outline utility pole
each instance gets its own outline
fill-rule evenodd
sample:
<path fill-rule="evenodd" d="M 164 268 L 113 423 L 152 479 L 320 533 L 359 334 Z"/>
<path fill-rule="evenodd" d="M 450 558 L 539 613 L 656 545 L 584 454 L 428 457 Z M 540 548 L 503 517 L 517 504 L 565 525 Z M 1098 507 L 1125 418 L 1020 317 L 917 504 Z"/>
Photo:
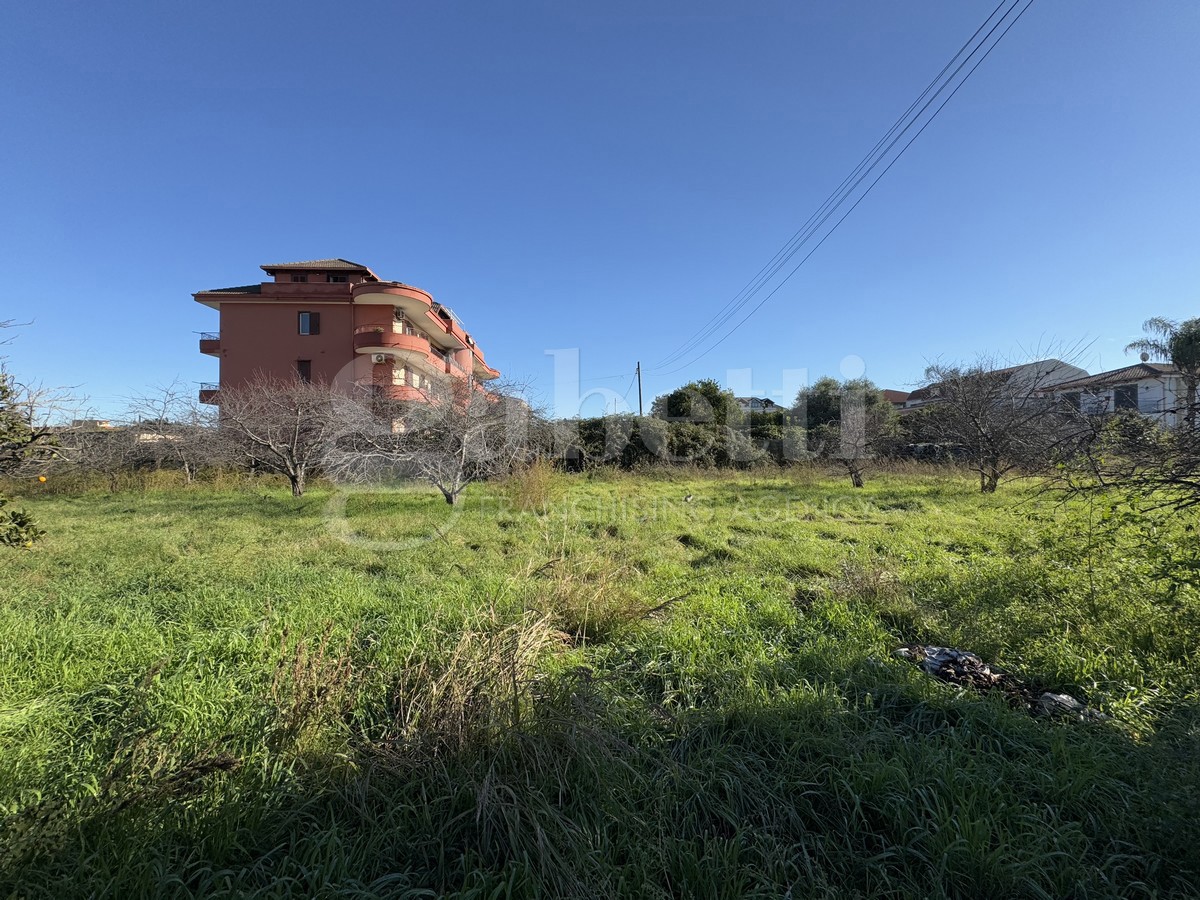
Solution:
<path fill-rule="evenodd" d="M 639 395 L 639 417 L 643 417 L 642 381 L 641 376 L 640 361 L 638 361 L 636 367 Z"/>

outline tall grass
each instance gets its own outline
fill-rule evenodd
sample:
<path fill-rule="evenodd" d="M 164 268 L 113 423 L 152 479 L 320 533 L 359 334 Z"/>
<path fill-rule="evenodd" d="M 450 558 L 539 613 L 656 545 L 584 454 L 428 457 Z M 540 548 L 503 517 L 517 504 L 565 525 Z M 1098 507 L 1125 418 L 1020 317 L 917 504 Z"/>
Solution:
<path fill-rule="evenodd" d="M 323 525 L 328 498 L 320 487 L 296 501 L 280 487 L 156 486 L 113 494 L 28 490 L 25 500 L 50 533 L 40 550 L 5 558 L 0 574 L 0 890 L 22 896 L 556 896 L 1188 897 L 1200 894 L 1199 603 L 1193 585 L 1164 583 L 1136 528 L 1085 541 L 1086 511 L 1043 506 L 1015 492 L 981 498 L 967 481 L 912 475 L 881 477 L 860 492 L 809 472 L 710 478 L 552 477 L 548 489 L 501 484 L 472 487 L 452 521 L 438 497 L 400 489 L 347 504 L 352 530 L 372 543 L 340 542 Z M 1043 688 L 1070 691 L 1111 716 L 1102 722 L 1048 721 L 926 676 L 890 652 L 910 640 L 968 648 Z M 1187 522 L 1175 522 L 1161 540 L 1185 539 Z"/>

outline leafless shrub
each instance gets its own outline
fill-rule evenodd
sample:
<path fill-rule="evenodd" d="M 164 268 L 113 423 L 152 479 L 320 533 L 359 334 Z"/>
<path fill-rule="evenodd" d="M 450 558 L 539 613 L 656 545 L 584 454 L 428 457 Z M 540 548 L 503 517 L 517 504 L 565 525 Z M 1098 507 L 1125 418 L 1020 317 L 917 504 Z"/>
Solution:
<path fill-rule="evenodd" d="M 1049 473 L 1048 486 L 1071 495 L 1112 494 L 1134 500 L 1150 509 L 1163 508 L 1180 511 L 1200 506 L 1200 428 L 1190 427 L 1182 417 L 1176 427 L 1170 428 L 1133 412 L 1102 418 L 1081 418 L 1084 429 L 1073 454 Z"/>
<path fill-rule="evenodd" d="M 219 449 L 215 415 L 210 407 L 200 404 L 188 387 L 177 380 L 169 384 L 133 398 L 125 414 L 125 427 L 135 432 L 143 453 L 153 459 L 156 465 L 174 465 L 182 471 L 187 483 L 192 483 L 201 467 L 217 462 Z"/>
<path fill-rule="evenodd" d="M 1125 350 L 1137 350 L 1175 365 L 1183 382 L 1184 396 L 1171 411 L 1172 426 L 1129 411 L 1109 417 L 1080 415 L 1081 431 L 1075 453 L 1054 469 L 1049 484 L 1070 494 L 1108 494 L 1142 508 L 1180 511 L 1200 506 L 1200 401 L 1197 397 L 1197 386 L 1200 381 L 1200 317 L 1178 323 L 1161 317 L 1144 322 L 1145 338 L 1131 342 Z"/>
<path fill-rule="evenodd" d="M 58 437 L 62 429 L 60 424 L 64 419 L 69 420 L 78 403 L 65 388 L 49 388 L 39 384 L 23 382 L 5 368 L 4 363 L 0 358 L 0 474 L 10 474 L 37 470 L 48 462 L 65 457 Z"/>
<path fill-rule="evenodd" d="M 143 456 L 144 449 L 137 440 L 136 432 L 123 428 L 104 430 L 91 426 L 81 425 L 62 432 L 59 437 L 61 447 L 71 467 L 88 475 L 102 477 L 111 493 L 129 484 L 141 464 L 150 464 L 150 455 Z"/>

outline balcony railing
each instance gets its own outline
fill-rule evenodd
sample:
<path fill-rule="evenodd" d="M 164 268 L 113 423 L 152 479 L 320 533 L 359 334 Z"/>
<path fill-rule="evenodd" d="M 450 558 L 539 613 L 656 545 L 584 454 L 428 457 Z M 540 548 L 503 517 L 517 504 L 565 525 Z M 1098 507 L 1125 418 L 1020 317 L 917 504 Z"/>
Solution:
<path fill-rule="evenodd" d="M 393 322 L 392 329 L 393 333 L 396 333 L 422 337 L 428 339 L 428 335 L 424 332 L 416 328 L 411 322 L 406 319 L 398 319 Z"/>
<path fill-rule="evenodd" d="M 425 355 L 430 353 L 430 345 L 427 337 L 418 332 L 410 334 L 379 325 L 371 326 L 356 327 L 353 341 L 356 350 L 383 349 L 415 352 Z"/>
<path fill-rule="evenodd" d="M 214 355 L 219 353 L 220 349 L 220 333 L 200 333 L 199 342 L 199 348 L 201 353 Z"/>
<path fill-rule="evenodd" d="M 199 402 L 207 404 L 214 404 L 218 403 L 220 388 L 219 384 L 211 383 L 201 383 L 199 386 Z"/>

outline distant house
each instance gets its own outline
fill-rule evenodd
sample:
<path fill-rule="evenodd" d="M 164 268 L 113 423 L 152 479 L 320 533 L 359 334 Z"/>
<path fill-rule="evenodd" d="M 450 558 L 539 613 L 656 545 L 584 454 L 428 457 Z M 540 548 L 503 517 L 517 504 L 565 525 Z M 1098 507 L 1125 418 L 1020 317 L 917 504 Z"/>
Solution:
<path fill-rule="evenodd" d="M 904 407 L 911 394 L 908 392 L 891 389 L 882 389 L 883 398 L 896 409 L 900 409 Z"/>
<path fill-rule="evenodd" d="M 111 431 L 115 429 L 110 420 L 94 419 L 76 419 L 72 421 L 70 428 L 76 430 L 103 431 Z"/>
<path fill-rule="evenodd" d="M 1002 377 L 1006 385 L 1010 383 L 1015 391 L 1021 391 L 1023 386 L 1030 394 L 1076 379 L 1086 378 L 1088 374 L 1086 370 L 1059 360 L 1051 358 L 994 370 L 983 374 Z M 938 384 L 931 384 L 910 393 L 903 403 L 903 409 L 908 410 L 922 407 L 938 401 Z"/>
<path fill-rule="evenodd" d="M 1186 395 L 1182 377 L 1174 365 L 1143 362 L 1131 366 L 1065 381 L 1054 385 L 1052 393 L 1064 399 L 1087 415 L 1104 415 L 1126 410 L 1135 411 L 1172 428 L 1176 423 L 1178 409 L 1184 405 Z"/>
<path fill-rule="evenodd" d="M 735 401 L 740 409 L 744 412 L 758 413 L 779 411 L 783 408 L 768 398 L 742 397 L 735 397 Z"/>

